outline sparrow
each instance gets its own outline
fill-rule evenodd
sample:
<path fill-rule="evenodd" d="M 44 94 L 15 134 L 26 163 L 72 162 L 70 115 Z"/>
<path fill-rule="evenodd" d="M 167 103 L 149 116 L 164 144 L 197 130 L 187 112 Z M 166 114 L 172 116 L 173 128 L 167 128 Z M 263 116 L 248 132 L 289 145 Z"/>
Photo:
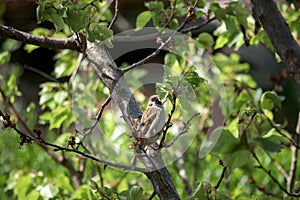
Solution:
<path fill-rule="evenodd" d="M 148 99 L 148 104 L 146 109 L 143 113 L 140 123 L 137 128 L 137 133 L 136 137 L 141 140 L 141 145 L 144 146 L 153 144 L 157 141 L 161 134 L 165 124 L 166 120 L 166 113 L 162 103 L 159 96 L 157 95 L 153 95 Z"/>

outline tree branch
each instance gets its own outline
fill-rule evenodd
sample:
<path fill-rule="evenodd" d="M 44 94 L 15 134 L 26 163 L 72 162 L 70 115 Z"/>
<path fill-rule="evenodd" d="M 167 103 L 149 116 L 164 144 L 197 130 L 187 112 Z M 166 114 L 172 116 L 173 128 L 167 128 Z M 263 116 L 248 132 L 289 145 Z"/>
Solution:
<path fill-rule="evenodd" d="M 291 75 L 300 83 L 300 48 L 295 39 L 294 39 L 288 26 L 278 9 L 276 3 L 272 0 L 251 0 L 255 17 L 259 20 L 262 26 L 266 32 L 272 43 L 276 51 L 282 60 L 287 66 L 287 68 Z"/>
<path fill-rule="evenodd" d="M 287 190 L 292 193 L 295 180 L 297 170 L 298 156 L 298 150 L 297 146 L 298 146 L 299 146 L 300 140 L 300 112 L 299 110 L 298 117 L 298 122 L 296 128 L 295 133 L 293 136 L 293 137 L 296 143 L 298 145 L 296 146 L 292 144 L 291 145 L 291 162 L 289 174 L 287 181 Z"/>
<path fill-rule="evenodd" d="M 294 193 L 290 193 L 292 192 L 287 191 L 287 189 L 281 185 L 277 179 L 272 175 L 271 171 L 265 168 L 260 161 L 255 153 L 256 152 L 252 152 L 253 157 L 254 157 L 258 164 L 259 165 L 258 168 L 262 169 L 273 181 L 281 190 L 289 196 L 294 197 L 300 197 L 300 194 Z"/>
<path fill-rule="evenodd" d="M 34 136 L 28 135 L 17 128 L 15 124 L 11 122 L 9 115 L 5 115 L 0 109 L 0 117 L 2 117 L 4 121 L 4 128 L 11 128 L 13 129 L 20 135 L 21 139 L 21 145 L 25 144 L 26 143 L 30 144 L 34 142 L 39 145 L 49 146 L 54 148 L 53 152 L 56 151 L 68 152 L 72 152 L 77 154 L 108 166 L 115 167 L 121 169 L 134 171 L 143 172 L 147 172 L 147 170 L 143 168 L 134 167 L 112 162 L 102 159 L 96 157 L 92 155 L 78 150 L 79 149 L 73 148 L 64 147 L 48 142 L 42 138 L 41 139 L 41 134 L 39 131 L 35 130 L 37 136 Z M 68 166 L 72 163 L 70 162 L 65 162 L 69 159 L 62 159 L 64 160 L 60 163 L 64 163 L 64 165 Z"/>
<path fill-rule="evenodd" d="M 59 156 L 51 149 L 46 146 L 45 144 L 41 143 L 37 143 L 54 161 L 60 164 L 66 168 L 69 172 L 76 187 L 80 187 L 81 177 L 81 176 L 74 167 L 71 160 L 65 157 Z M 15 109 L 13 105 L 9 102 L 9 99 L 5 94 L 0 87 L 0 92 L 2 97 L 6 104 L 6 105 L 17 119 L 20 126 L 25 132 L 26 133 L 24 133 L 20 131 L 15 129 L 19 134 L 23 133 L 23 136 L 27 136 L 31 138 L 34 138 L 35 134 L 33 132 L 22 119 L 18 112 Z M 0 116 L 1 116 L 5 119 L 4 115 L 0 109 Z"/>
<path fill-rule="evenodd" d="M 225 175 L 225 174 L 227 167 L 225 163 L 221 160 L 219 160 L 219 164 L 221 165 L 223 169 L 221 175 L 218 180 L 215 186 L 216 191 L 219 187 Z"/>
<path fill-rule="evenodd" d="M 194 113 L 196 114 L 192 115 L 190 119 L 187 119 L 189 120 L 185 123 L 184 124 L 184 125 L 180 132 L 168 143 L 163 145 L 163 147 L 168 148 L 172 146 L 177 140 L 180 136 L 187 132 L 190 125 L 190 122 L 201 113 Z"/>
<path fill-rule="evenodd" d="M 110 29 L 116 21 L 118 16 L 119 6 L 119 0 L 115 0 L 115 10 L 113 18 L 110 24 L 109 23 L 108 29 Z"/>
<path fill-rule="evenodd" d="M 9 38 L 14 39 L 20 41 L 24 43 L 31 44 L 51 49 L 67 49 L 76 50 L 80 52 L 81 50 L 80 44 L 78 43 L 74 37 L 66 38 L 54 38 L 43 36 L 35 36 L 31 34 L 9 27 L 2 25 L 0 25 L 0 39 L 5 38 Z"/>

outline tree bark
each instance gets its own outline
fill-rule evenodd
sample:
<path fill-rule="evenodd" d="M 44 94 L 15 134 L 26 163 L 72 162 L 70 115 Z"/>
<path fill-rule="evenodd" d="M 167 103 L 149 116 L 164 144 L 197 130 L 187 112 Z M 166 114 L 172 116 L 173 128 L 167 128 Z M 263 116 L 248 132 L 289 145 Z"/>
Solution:
<path fill-rule="evenodd" d="M 300 48 L 295 39 L 294 39 L 288 26 L 278 9 L 276 3 L 272 0 L 251 0 L 253 6 L 253 10 L 254 14 L 259 21 L 266 32 L 272 43 L 276 51 L 282 60 L 287 66 L 287 68 L 291 75 L 295 77 L 298 82 L 300 82 Z"/>

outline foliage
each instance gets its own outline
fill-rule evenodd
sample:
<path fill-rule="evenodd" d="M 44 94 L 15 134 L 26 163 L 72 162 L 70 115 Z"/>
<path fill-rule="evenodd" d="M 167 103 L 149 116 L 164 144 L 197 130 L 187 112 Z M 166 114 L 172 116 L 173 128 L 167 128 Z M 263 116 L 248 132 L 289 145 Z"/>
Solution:
<path fill-rule="evenodd" d="M 169 45 L 170 51 L 164 54 L 164 82 L 156 84 L 156 91 L 162 97 L 166 97 L 167 102 L 165 106 L 167 113 L 171 113 L 174 106 L 176 107 L 171 119 L 172 126 L 168 130 L 166 141 L 170 142 L 187 123 L 193 114 L 200 113 L 200 117 L 193 119 L 189 131 L 181 136 L 191 143 L 178 160 L 167 166 L 181 199 L 250 199 L 255 197 L 265 199 L 290 199 L 280 186 L 287 187 L 285 172 L 289 170 L 292 153 L 289 146 L 295 145 L 294 130 L 290 129 L 289 119 L 296 116 L 286 116 L 286 91 L 264 90 L 249 76 L 250 65 L 243 62 L 236 53 L 225 54 L 218 50 L 224 47 L 231 47 L 237 50 L 243 45 L 247 44 L 255 45 L 263 43 L 274 51 L 271 42 L 262 28 L 255 32 L 255 21 L 250 13 L 240 1 L 233 1 L 223 6 L 214 0 L 205 11 L 206 0 L 189 1 L 191 5 L 187 5 L 185 0 L 171 0 L 169 4 L 159 1 L 147 1 L 144 6 L 148 9 L 138 14 L 135 24 L 137 32 L 151 23 L 158 29 L 162 28 L 179 29 L 182 21 L 190 14 L 190 21 L 194 22 L 201 17 L 208 19 L 214 15 L 221 25 L 211 33 L 204 32 L 193 35 L 189 31 L 182 39 L 174 40 L 175 46 Z M 1 45 L 0 62 L 5 69 L 0 77 L 2 95 L 0 108 L 10 115 L 18 128 L 25 130 L 20 123 L 20 116 L 30 129 L 40 128 L 44 138 L 54 144 L 90 153 L 103 158 L 113 155 L 118 162 L 129 162 L 130 158 L 122 155 L 115 146 L 102 143 L 90 138 L 90 145 L 87 149 L 81 143 L 84 139 L 84 132 L 93 125 L 94 119 L 101 105 L 109 95 L 108 90 L 92 70 L 81 61 L 78 53 L 68 50 L 58 51 L 54 58 L 56 62 L 52 75 L 55 80 L 41 83 L 38 104 L 31 103 L 23 110 L 17 110 L 18 116 L 11 109 L 17 104 L 16 99 L 22 98 L 22 94 L 19 90 L 18 83 L 23 71 L 19 64 L 10 62 L 10 53 L 20 48 L 20 43 L 8 39 Z M 59 151 L 56 155 L 69 158 L 72 165 L 77 169 L 84 168 L 80 185 L 76 185 L 69 171 L 56 162 L 36 144 L 22 144 L 12 129 L 4 129 L 6 116 L 0 116 L 0 120 L 3 124 L 3 130 L 0 134 L 1 153 L 0 160 L 0 199 L 123 199 L 129 200 L 145 198 L 151 195 L 154 188 L 142 173 L 127 173 L 68 152 Z M 49 21 L 54 25 L 55 31 L 39 27 L 32 31 L 33 35 L 57 37 L 68 37 L 82 32 L 91 43 L 100 40 L 109 44 L 113 33 L 109 26 L 113 16 L 106 1 L 90 1 L 38 0 L 37 14 L 37 23 Z M 119 147 L 131 152 L 130 145 L 134 140 L 124 135 L 130 131 L 121 118 L 113 119 L 120 113 L 111 102 L 110 109 L 104 109 L 98 128 Z M 299 13 L 292 5 L 280 4 L 279 6 L 294 35 L 299 36 Z M 208 134 L 208 129 L 214 125 L 213 103 L 217 106 L 224 117 L 224 122 Z M 146 98 L 141 89 L 133 94 L 143 108 Z M 144 77 L 145 73 L 140 71 L 128 82 L 136 84 Z M 200 53 L 196 49 L 203 49 L 213 52 L 208 59 L 204 56 L 199 59 Z M 209 70 L 216 76 L 201 70 L 206 62 L 216 66 Z M 299 192 L 299 172 L 297 172 L 293 193 Z M 27 44 L 23 47 L 30 52 L 40 47 Z M 189 13 L 189 7 L 197 3 L 194 13 Z M 226 172 L 219 164 L 220 159 L 227 165 Z M 216 185 L 223 173 L 225 177 L 218 188 Z M 74 79 L 74 73 L 80 69 L 82 74 Z M 106 151 L 107 155 L 98 153 L 93 148 Z M 78 129 L 77 122 L 86 125 Z M 173 146 L 179 151 L 180 143 Z M 300 170 L 299 161 L 295 167 Z M 36 112 L 37 108 L 41 109 L 41 113 Z M 299 109 L 299 104 L 292 109 Z M 188 39 L 191 35 L 195 40 Z M 189 136 L 194 131 L 196 135 Z M 120 68 L 124 69 L 127 63 Z"/>

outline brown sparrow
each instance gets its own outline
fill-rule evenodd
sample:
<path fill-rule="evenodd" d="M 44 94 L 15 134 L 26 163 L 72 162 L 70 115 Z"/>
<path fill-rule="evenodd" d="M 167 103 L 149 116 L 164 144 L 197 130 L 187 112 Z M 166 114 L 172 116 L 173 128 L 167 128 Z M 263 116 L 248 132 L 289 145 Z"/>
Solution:
<path fill-rule="evenodd" d="M 137 133 L 136 138 L 140 139 L 141 144 L 142 146 L 154 144 L 160 136 L 166 120 L 166 113 L 163 106 L 161 101 L 158 95 L 152 95 L 149 99 L 147 108 L 146 109 L 143 114 L 139 125 L 138 125 L 136 133 Z"/>

